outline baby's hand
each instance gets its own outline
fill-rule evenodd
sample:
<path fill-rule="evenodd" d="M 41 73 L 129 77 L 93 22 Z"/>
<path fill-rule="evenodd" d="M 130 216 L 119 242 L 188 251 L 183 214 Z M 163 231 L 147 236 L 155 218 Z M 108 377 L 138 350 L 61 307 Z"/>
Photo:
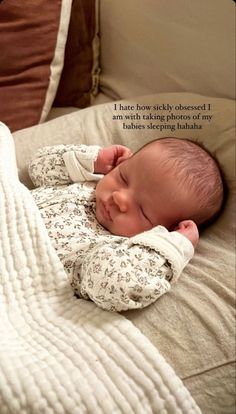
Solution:
<path fill-rule="evenodd" d="M 122 162 L 133 155 L 129 148 L 126 147 L 121 145 L 113 145 L 106 148 L 101 149 L 98 154 L 97 160 L 94 163 L 94 172 L 98 174 L 105 174 L 109 173 L 112 169 Z"/>
<path fill-rule="evenodd" d="M 183 235 L 188 238 L 195 248 L 198 242 L 199 238 L 199 234 L 197 226 L 192 220 L 185 220 L 183 221 L 182 221 L 176 226 L 174 230 L 182 234 Z"/>

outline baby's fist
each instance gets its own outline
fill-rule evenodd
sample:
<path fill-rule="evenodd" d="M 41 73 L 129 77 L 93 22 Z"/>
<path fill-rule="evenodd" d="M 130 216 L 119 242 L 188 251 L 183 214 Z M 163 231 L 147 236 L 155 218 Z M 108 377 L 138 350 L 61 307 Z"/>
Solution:
<path fill-rule="evenodd" d="M 192 220 L 185 220 L 183 221 L 182 221 L 176 226 L 174 230 L 180 233 L 189 239 L 195 249 L 199 239 L 199 234 L 197 226 Z"/>
<path fill-rule="evenodd" d="M 97 159 L 94 164 L 94 172 L 98 174 L 104 174 L 104 175 L 108 173 L 119 164 L 128 158 L 132 155 L 132 153 L 129 148 L 126 147 L 121 145 L 113 145 L 106 148 L 104 148 L 100 150 L 99 151 Z"/>

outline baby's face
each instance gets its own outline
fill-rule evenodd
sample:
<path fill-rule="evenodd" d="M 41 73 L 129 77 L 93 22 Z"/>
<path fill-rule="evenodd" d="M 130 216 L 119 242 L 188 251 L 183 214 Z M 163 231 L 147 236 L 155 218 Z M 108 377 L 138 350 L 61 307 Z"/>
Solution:
<path fill-rule="evenodd" d="M 159 155 L 144 149 L 122 163 L 112 170 L 109 174 L 105 175 L 97 185 L 96 190 L 96 217 L 99 223 L 115 235 L 125 236 L 129 237 L 150 229 L 155 226 L 162 225 L 171 231 L 178 222 L 186 218 L 182 216 L 183 211 L 182 207 L 182 195 L 176 192 L 176 183 L 175 178 L 172 173 L 165 171 L 158 161 Z"/>

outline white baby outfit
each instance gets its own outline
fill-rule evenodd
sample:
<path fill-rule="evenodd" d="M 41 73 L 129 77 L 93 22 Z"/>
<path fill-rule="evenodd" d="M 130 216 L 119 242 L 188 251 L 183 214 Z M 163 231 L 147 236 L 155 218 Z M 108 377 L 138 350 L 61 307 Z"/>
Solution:
<path fill-rule="evenodd" d="M 38 151 L 35 158 L 29 166 L 30 177 L 37 188 L 32 190 L 32 194 L 41 214 L 53 245 L 69 276 L 71 285 L 77 295 L 82 298 L 93 301 L 102 308 L 111 311 L 120 311 L 148 306 L 170 289 L 170 283 L 176 281 L 184 268 L 193 255 L 194 251 L 192 244 L 188 239 L 177 232 L 168 232 L 163 226 L 158 226 L 150 230 L 129 238 L 112 235 L 97 222 L 95 215 L 95 192 L 96 182 L 104 176 L 93 173 L 94 164 L 100 147 L 96 146 L 74 145 L 58 145 L 53 147 L 46 147 Z"/>

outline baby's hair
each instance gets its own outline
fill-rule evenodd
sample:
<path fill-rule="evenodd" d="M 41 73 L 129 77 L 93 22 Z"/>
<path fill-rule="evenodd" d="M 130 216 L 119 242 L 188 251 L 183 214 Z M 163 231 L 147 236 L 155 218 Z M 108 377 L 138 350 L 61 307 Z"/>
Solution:
<path fill-rule="evenodd" d="M 176 180 L 186 188 L 188 192 L 196 197 L 196 207 L 194 215 L 187 218 L 194 220 L 199 227 L 202 228 L 212 224 L 221 214 L 224 207 L 228 192 L 223 171 L 217 159 L 202 143 L 186 139 L 182 139 L 170 137 L 166 137 L 151 142 L 145 145 L 145 147 L 156 143 L 161 144 L 167 152 L 168 157 L 164 158 L 163 164 L 173 172 Z"/>

